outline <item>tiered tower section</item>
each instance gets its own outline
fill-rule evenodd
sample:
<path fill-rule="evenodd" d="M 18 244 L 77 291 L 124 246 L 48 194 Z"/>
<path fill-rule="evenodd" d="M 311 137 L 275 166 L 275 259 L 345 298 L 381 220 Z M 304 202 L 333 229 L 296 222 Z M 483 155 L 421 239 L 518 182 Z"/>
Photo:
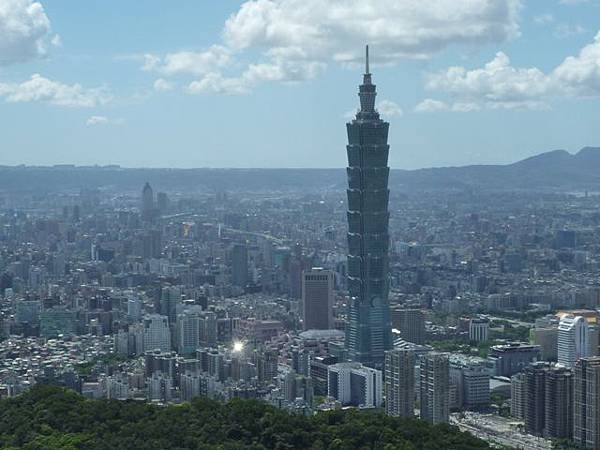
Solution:
<path fill-rule="evenodd" d="M 389 123 L 382 120 L 375 108 L 376 89 L 369 71 L 368 45 L 366 51 L 366 70 L 359 88 L 360 108 L 352 122 L 347 123 L 348 143 L 347 147 L 348 163 L 348 248 L 349 319 L 346 328 L 346 343 L 349 359 L 380 369 L 384 361 L 384 352 L 392 347 L 391 325 L 388 296 L 389 282 L 388 278 L 389 266 L 388 256 L 389 240 L 388 224 L 389 220 L 388 204 L 389 196 L 388 181 L 389 173 L 388 160 L 389 146 L 387 142 Z"/>

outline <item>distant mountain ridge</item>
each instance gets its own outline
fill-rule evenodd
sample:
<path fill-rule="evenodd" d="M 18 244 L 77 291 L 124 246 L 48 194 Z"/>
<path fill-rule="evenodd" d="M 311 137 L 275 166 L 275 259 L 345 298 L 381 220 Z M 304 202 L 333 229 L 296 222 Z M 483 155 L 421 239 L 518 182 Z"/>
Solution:
<path fill-rule="evenodd" d="M 596 188 L 600 187 L 600 147 L 585 147 L 574 155 L 564 150 L 555 150 L 539 154 L 511 164 L 501 165 L 476 165 L 415 170 L 402 173 L 399 180 L 401 184 L 421 185 L 435 187 L 441 184 L 460 186 L 465 188 L 472 187 L 495 189 L 559 189 Z"/>
<path fill-rule="evenodd" d="M 219 191 L 223 190 L 242 191 L 292 190 L 340 190 L 346 187 L 346 175 L 344 169 L 169 169 L 122 168 L 115 166 L 84 166 L 59 165 L 51 167 L 25 166 L 0 166 L 0 191 L 74 191 L 83 189 L 104 188 L 119 190 L 139 190 L 147 180 L 158 190 Z M 501 165 L 476 165 L 408 170 L 392 169 L 390 175 L 390 188 L 395 192 L 406 192 L 428 190 L 469 190 L 473 189 L 494 190 L 556 190 L 560 191 L 578 189 L 600 190 L 600 147 L 586 147 L 574 154 L 561 150 L 548 151 L 511 164 Z"/>

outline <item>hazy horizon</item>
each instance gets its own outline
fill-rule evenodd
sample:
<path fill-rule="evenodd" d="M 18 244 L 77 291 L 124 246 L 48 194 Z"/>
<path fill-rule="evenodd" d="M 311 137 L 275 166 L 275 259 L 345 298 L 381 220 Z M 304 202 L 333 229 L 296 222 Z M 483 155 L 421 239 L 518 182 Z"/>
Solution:
<path fill-rule="evenodd" d="M 345 170 L 346 166 L 314 167 L 295 167 L 291 166 L 285 167 L 262 167 L 258 166 L 254 167 L 216 166 L 201 166 L 193 167 L 171 166 L 129 166 L 117 164 L 74 164 L 68 163 L 40 164 L 0 164 L 0 167 L 8 167 L 12 168 L 25 167 L 56 168 L 61 167 L 66 167 L 83 168 L 87 167 L 106 168 L 113 168 L 140 170 L 204 170 L 208 169 L 221 170 L 337 170 Z M 526 159 L 548 153 L 565 151 L 572 156 L 577 154 L 581 150 L 585 148 L 600 148 L 589 145 L 574 151 L 570 151 L 563 149 L 557 149 L 544 151 L 530 155 L 518 160 L 508 162 L 496 163 L 481 163 L 475 162 L 468 164 L 460 165 L 434 166 L 411 168 L 408 169 L 396 167 L 390 167 L 391 170 L 409 171 L 413 171 L 442 168 L 464 167 L 469 166 L 497 166 L 514 164 Z"/>

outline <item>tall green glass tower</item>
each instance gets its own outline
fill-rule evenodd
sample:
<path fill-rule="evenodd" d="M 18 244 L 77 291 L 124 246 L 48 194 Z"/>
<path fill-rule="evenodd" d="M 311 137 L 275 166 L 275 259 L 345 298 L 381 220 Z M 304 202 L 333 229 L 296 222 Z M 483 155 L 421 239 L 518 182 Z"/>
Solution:
<path fill-rule="evenodd" d="M 388 276 L 389 268 L 388 252 L 389 244 L 388 180 L 389 174 L 388 160 L 389 146 L 387 142 L 389 123 L 382 120 L 375 108 L 376 87 L 372 82 L 369 66 L 369 54 L 367 45 L 366 50 L 366 69 L 362 83 L 359 87 L 360 109 L 353 120 L 347 124 L 348 143 L 347 147 L 348 163 L 347 171 L 348 181 L 348 276 L 349 300 L 348 321 L 346 325 L 346 345 L 350 359 L 380 369 L 384 362 L 384 352 L 392 347 L 391 325 L 388 296 L 389 282 Z"/>

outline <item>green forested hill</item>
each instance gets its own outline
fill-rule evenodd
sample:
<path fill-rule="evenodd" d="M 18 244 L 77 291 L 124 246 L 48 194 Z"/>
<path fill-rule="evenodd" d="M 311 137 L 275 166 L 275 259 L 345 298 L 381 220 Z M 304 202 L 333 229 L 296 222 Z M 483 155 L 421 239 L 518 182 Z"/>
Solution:
<path fill-rule="evenodd" d="M 417 420 L 406 420 L 388 417 L 380 413 L 349 410 L 320 413 L 313 417 L 290 415 L 259 401 L 237 400 L 224 404 L 201 398 L 179 406 L 160 407 L 133 401 L 86 400 L 75 392 L 53 387 L 37 387 L 18 397 L 0 401 L 0 446 L 5 449 L 32 449 L 48 450 L 71 449 L 308 449 L 390 449 L 463 450 L 488 448 L 485 442 L 449 426 L 432 426 Z"/>

